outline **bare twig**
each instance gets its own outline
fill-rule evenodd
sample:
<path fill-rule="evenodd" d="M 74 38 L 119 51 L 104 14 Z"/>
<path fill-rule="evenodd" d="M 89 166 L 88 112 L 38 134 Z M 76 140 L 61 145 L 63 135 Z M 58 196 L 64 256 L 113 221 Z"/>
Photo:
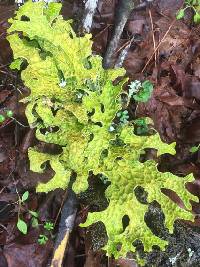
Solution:
<path fill-rule="evenodd" d="M 104 57 L 103 64 L 104 68 L 109 68 L 113 67 L 114 64 L 113 59 L 113 54 L 116 50 L 123 31 L 125 25 L 127 21 L 131 11 L 133 9 L 134 5 L 134 1 L 132 0 L 120 0 L 119 3 L 118 11 L 117 13 L 115 27 L 111 39 L 108 46 Z"/>
<path fill-rule="evenodd" d="M 149 15 L 151 24 L 152 34 L 152 38 L 153 40 L 154 52 L 156 48 L 156 44 L 154 32 L 153 20 L 152 16 L 151 9 L 149 9 Z M 155 68 L 157 65 L 157 53 L 156 51 L 154 57 L 155 55 Z"/>
<path fill-rule="evenodd" d="M 68 191 L 67 198 L 63 206 L 62 211 L 61 219 L 60 221 L 58 235 L 55 244 L 55 246 L 53 258 L 51 263 L 51 267 L 61 267 L 63 262 L 64 257 L 66 248 L 68 243 L 70 234 L 73 229 L 74 225 L 74 223 L 77 211 L 77 201 L 75 193 L 69 189 Z"/>

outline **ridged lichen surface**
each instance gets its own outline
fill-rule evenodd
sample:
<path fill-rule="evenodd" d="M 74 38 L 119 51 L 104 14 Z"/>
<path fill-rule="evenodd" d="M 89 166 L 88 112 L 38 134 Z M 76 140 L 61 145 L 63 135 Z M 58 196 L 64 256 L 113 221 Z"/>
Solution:
<path fill-rule="evenodd" d="M 85 191 L 88 186 L 88 177 L 89 173 L 104 175 L 110 183 L 105 193 L 109 203 L 105 211 L 90 213 L 86 222 L 83 226 L 87 226 L 99 221 L 104 222 L 108 237 L 108 242 L 105 248 L 110 256 L 112 254 L 116 257 L 125 256 L 127 252 L 135 250 L 133 242 L 138 239 L 142 241 L 146 251 L 150 251 L 153 245 L 159 245 L 163 250 L 167 242 L 154 235 L 145 223 L 144 217 L 149 206 L 139 202 L 135 195 L 134 191 L 137 186 L 141 186 L 148 194 L 147 200 L 149 203 L 155 200 L 160 204 L 165 216 L 165 225 L 172 233 L 174 221 L 179 218 L 190 220 L 194 219 L 191 210 L 190 199 L 195 200 L 195 197 L 186 190 L 185 184 L 194 180 L 193 175 L 189 175 L 183 178 L 178 177 L 170 173 L 162 173 L 158 171 L 156 161 L 150 160 L 142 163 L 138 160 L 146 148 L 152 148 L 157 149 L 159 155 L 166 153 L 175 154 L 175 144 L 168 145 L 162 142 L 158 134 L 150 136 L 135 136 L 133 125 L 129 123 L 124 125 L 118 124 L 113 127 L 117 112 L 122 110 L 121 97 L 123 86 L 127 79 L 123 77 L 125 73 L 125 69 L 103 70 L 102 65 L 102 57 L 92 54 L 91 48 L 92 46 L 91 35 L 87 34 L 83 37 L 78 37 L 73 30 L 71 25 L 72 21 L 66 21 L 59 15 L 61 4 L 40 2 L 34 3 L 28 2 L 18 10 L 15 17 L 11 20 L 10 35 L 8 39 L 12 48 L 16 64 L 11 65 L 14 67 L 23 61 L 21 76 L 24 83 L 30 90 L 30 95 L 22 100 L 27 104 L 26 113 L 30 126 L 36 128 L 36 136 L 39 140 L 49 143 L 60 145 L 62 152 L 58 155 L 43 153 L 34 147 L 29 149 L 30 168 L 36 172 L 43 172 L 46 164 L 48 161 L 55 174 L 49 182 L 37 184 L 37 192 L 48 192 L 57 188 L 67 188 L 71 175 L 75 173 L 77 177 L 72 187 L 76 193 Z M 161 192 L 161 188 L 167 188 L 176 192 L 185 204 L 185 209 L 181 208 Z M 122 218 L 126 215 L 130 218 L 129 225 L 123 230 Z M 115 80 L 120 77 L 119 82 Z"/>

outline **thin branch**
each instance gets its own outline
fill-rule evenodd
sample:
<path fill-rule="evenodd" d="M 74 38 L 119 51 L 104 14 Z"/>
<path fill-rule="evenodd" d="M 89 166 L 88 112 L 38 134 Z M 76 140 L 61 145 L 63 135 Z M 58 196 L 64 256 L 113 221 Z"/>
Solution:
<path fill-rule="evenodd" d="M 62 212 L 61 219 L 59 225 L 59 229 L 57 237 L 55 244 L 55 246 L 53 258 L 51 263 L 51 267 L 61 267 L 62 265 L 65 254 L 65 252 L 69 239 L 70 234 L 73 229 L 74 225 L 74 223 L 77 211 L 77 199 L 75 193 L 69 189 L 68 188 L 67 198 L 62 208 Z"/>
<path fill-rule="evenodd" d="M 103 64 L 104 68 L 112 68 L 114 64 L 113 59 L 113 55 L 116 50 L 121 37 L 121 35 L 124 29 L 124 27 L 132 10 L 134 6 L 134 1 L 132 0 L 120 0 L 119 2 L 118 11 L 116 17 L 115 27 L 110 41 L 108 46 L 104 57 Z"/>

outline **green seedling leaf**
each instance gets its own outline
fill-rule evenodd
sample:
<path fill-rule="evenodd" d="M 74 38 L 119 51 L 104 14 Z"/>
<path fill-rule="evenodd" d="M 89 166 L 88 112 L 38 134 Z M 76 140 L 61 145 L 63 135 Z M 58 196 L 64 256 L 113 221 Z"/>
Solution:
<path fill-rule="evenodd" d="M 153 89 L 153 84 L 149 81 L 147 80 L 143 82 L 141 88 L 138 92 L 137 94 L 133 95 L 133 97 L 136 101 L 141 102 L 146 102 L 150 99 Z"/>
<path fill-rule="evenodd" d="M 185 14 L 185 10 L 189 8 L 190 9 L 194 11 L 193 21 L 197 24 L 200 23 L 200 12 L 199 14 L 200 8 L 200 1 L 198 0 L 187 0 L 183 1 L 185 2 L 185 8 L 180 9 L 177 14 L 176 17 L 177 19 L 181 19 L 183 18 Z"/>
<path fill-rule="evenodd" d="M 33 211 L 29 210 L 29 212 L 33 217 L 38 218 L 39 215 L 38 212 Z"/>
<path fill-rule="evenodd" d="M 193 19 L 194 19 L 194 21 L 196 24 L 200 23 L 200 14 L 197 12 L 196 12 Z"/>
<path fill-rule="evenodd" d="M 9 118 L 13 117 L 13 111 L 11 110 L 7 110 L 6 112 L 6 116 Z"/>
<path fill-rule="evenodd" d="M 23 221 L 23 220 L 19 218 L 17 224 L 17 226 L 18 230 L 24 234 L 27 234 L 27 226 L 26 222 Z"/>
<path fill-rule="evenodd" d="M 140 119 L 135 119 L 134 122 L 137 126 L 146 126 L 147 125 L 146 118 L 138 118 Z"/>
<path fill-rule="evenodd" d="M 1 115 L 0 116 L 0 123 L 3 123 L 5 120 L 5 116 Z"/>
<path fill-rule="evenodd" d="M 185 14 L 185 9 L 180 9 L 177 14 L 176 17 L 178 20 L 183 18 Z"/>
<path fill-rule="evenodd" d="M 189 151 L 192 153 L 194 153 L 198 151 L 199 150 L 199 146 L 195 146 L 191 147 Z"/>
<path fill-rule="evenodd" d="M 50 231 L 54 229 L 54 224 L 50 222 L 45 222 L 44 227 L 46 230 Z"/>
<path fill-rule="evenodd" d="M 31 221 L 32 228 L 33 227 L 35 228 L 38 227 L 39 223 L 38 224 L 38 219 L 35 217 L 33 217 Z"/>
<path fill-rule="evenodd" d="M 151 92 L 153 91 L 153 84 L 148 80 L 147 80 L 143 82 L 142 85 L 143 88 L 148 91 Z"/>
<path fill-rule="evenodd" d="M 24 192 L 21 199 L 22 201 L 23 202 L 27 200 L 29 196 L 29 192 L 27 191 L 25 192 Z"/>
<path fill-rule="evenodd" d="M 136 128 L 136 132 L 139 136 L 140 135 L 148 133 L 148 126 L 145 118 L 142 118 L 134 120 L 135 125 L 137 126 Z"/>
<path fill-rule="evenodd" d="M 122 111 L 121 111 L 116 114 L 117 118 L 118 117 L 121 124 L 126 124 L 127 123 L 129 118 L 128 111 L 126 110 Z"/>
<path fill-rule="evenodd" d="M 45 235 L 41 235 L 43 234 L 39 235 L 38 242 L 40 245 L 45 245 L 48 240 L 48 237 Z"/>

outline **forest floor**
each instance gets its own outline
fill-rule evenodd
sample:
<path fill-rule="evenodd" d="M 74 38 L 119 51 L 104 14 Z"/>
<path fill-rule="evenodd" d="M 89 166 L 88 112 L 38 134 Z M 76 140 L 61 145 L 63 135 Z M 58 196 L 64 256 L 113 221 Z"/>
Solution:
<path fill-rule="evenodd" d="M 200 144 L 200 26 L 193 23 L 193 11 L 188 9 L 183 20 L 176 20 L 176 14 L 183 4 L 183 0 L 154 0 L 150 5 L 132 10 L 114 55 L 116 61 L 121 50 L 128 45 L 130 46 L 123 65 L 131 81 L 149 79 L 154 85 L 154 91 L 148 103 L 140 103 L 135 111 L 135 106 L 130 107 L 129 113 L 135 117 L 148 116 L 152 118 L 156 129 L 159 133 L 163 141 L 170 143 L 177 141 L 177 153 L 175 157 L 166 156 L 161 158 L 160 167 L 163 171 L 167 170 L 178 175 L 184 175 L 194 173 L 196 180 L 195 184 L 187 189 L 199 197 L 200 193 L 200 154 L 198 150 L 191 154 L 190 148 Z M 24 111 L 26 107 L 18 101 L 28 92 L 22 82 L 18 73 L 10 70 L 9 65 L 12 61 L 12 52 L 6 39 L 9 18 L 13 16 L 16 7 L 12 2 L 0 2 L 0 114 L 4 114 L 6 110 L 11 110 L 15 119 L 7 117 L 0 125 L 0 267 L 36 267 L 49 266 L 50 259 L 53 251 L 53 236 L 57 234 L 61 208 L 65 197 L 65 191 L 59 190 L 45 194 L 35 194 L 35 187 L 39 181 L 47 181 L 52 174 L 52 170 L 48 170 L 43 174 L 37 174 L 30 171 L 27 153 L 29 147 L 35 144 L 34 130 L 29 128 Z M 133 259 L 124 259 L 116 260 L 106 257 L 102 251 L 93 249 L 95 230 L 87 231 L 79 227 L 79 223 L 84 221 L 91 206 L 95 206 L 94 200 L 88 204 L 81 198 L 79 208 L 67 251 L 64 266 L 69 267 L 113 267 L 117 266 L 126 267 L 137 267 Z M 155 250 L 147 256 L 147 267 L 152 266 L 160 267 L 171 266 L 200 266 L 200 248 L 199 244 L 200 232 L 198 215 L 200 211 L 200 205 L 194 205 L 193 210 L 196 215 L 196 219 L 193 225 L 181 222 L 177 222 L 172 240 L 165 252 Z M 113 30 L 118 0 L 100 0 L 94 18 L 91 31 L 94 43 L 93 48 L 94 52 L 103 56 L 110 39 Z M 83 8 L 83 1 L 65 1 L 63 5 L 62 13 L 65 18 L 77 18 Z M 49 235 L 42 225 L 46 222 L 53 222 L 56 226 L 45 245 L 38 244 L 38 237 L 42 234 Z M 19 232 L 16 226 L 19 210 L 21 215 L 29 226 L 28 234 L 24 235 Z M 39 227 L 35 228 L 31 226 L 32 220 L 28 210 L 38 211 L 39 217 Z M 19 197 L 24 191 L 29 191 L 29 197 L 23 206 L 19 207 Z"/>

